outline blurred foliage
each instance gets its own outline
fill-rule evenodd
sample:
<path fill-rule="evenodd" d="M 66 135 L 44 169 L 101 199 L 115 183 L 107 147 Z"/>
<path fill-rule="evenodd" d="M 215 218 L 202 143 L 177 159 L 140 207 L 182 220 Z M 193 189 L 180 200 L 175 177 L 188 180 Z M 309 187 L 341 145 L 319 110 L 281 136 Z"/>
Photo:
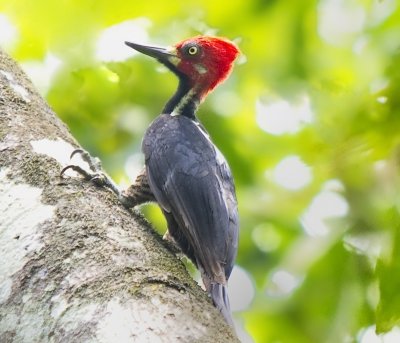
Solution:
<path fill-rule="evenodd" d="M 232 304 L 253 291 L 244 285 L 250 278 L 255 294 L 235 314 L 242 340 L 260 342 L 376 342 L 373 330 L 393 336 L 400 321 L 399 151 L 400 133 L 400 6 L 395 0 L 308 0 L 296 2 L 265 0 L 219 2 L 215 1 L 103 1 L 0 0 L 0 10 L 16 28 L 16 38 L 5 47 L 30 74 L 56 112 L 69 126 L 74 135 L 85 148 L 102 159 L 105 168 L 117 181 L 126 183 L 133 180 L 141 164 L 140 145 L 143 132 L 175 89 L 176 79 L 149 58 L 139 56 L 125 47 L 128 58 L 105 59 L 98 52 L 99 39 L 107 28 L 131 20 L 132 34 L 125 38 L 167 45 L 199 33 L 216 34 L 236 39 L 243 54 L 231 77 L 208 98 L 199 111 L 199 117 L 231 165 L 236 181 L 241 221 L 241 237 L 237 263 L 244 271 L 236 281 Z M 164 224 L 155 206 L 145 206 L 144 211 L 162 232 Z M 124 38 L 115 33 L 114 41 L 123 46 Z M 119 50 L 112 45 L 107 53 Z"/>

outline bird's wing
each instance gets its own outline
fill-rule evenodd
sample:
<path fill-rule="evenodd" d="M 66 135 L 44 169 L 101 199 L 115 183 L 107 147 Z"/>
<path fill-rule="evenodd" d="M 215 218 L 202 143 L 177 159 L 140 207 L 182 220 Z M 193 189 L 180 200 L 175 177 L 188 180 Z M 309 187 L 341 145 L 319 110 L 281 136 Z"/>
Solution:
<path fill-rule="evenodd" d="M 160 206 L 166 211 L 172 214 L 186 238 L 194 250 L 196 261 L 213 282 L 225 283 L 231 271 L 237 248 L 238 224 L 237 207 L 232 177 L 227 163 L 206 136 L 196 124 L 188 118 L 177 118 L 174 122 L 164 123 L 163 132 L 156 141 L 150 142 L 151 149 L 144 149 L 146 157 L 146 163 L 150 186 Z"/>

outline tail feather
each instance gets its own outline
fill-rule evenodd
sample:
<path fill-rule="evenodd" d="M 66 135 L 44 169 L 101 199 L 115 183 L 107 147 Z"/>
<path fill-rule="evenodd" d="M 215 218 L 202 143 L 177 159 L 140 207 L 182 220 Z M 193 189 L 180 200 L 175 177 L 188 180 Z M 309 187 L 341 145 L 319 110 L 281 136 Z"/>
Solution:
<path fill-rule="evenodd" d="M 221 313 L 225 319 L 228 324 L 233 327 L 234 326 L 230 308 L 230 305 L 228 296 L 227 287 L 224 285 L 217 283 L 211 283 L 210 288 L 210 294 L 215 306 Z"/>

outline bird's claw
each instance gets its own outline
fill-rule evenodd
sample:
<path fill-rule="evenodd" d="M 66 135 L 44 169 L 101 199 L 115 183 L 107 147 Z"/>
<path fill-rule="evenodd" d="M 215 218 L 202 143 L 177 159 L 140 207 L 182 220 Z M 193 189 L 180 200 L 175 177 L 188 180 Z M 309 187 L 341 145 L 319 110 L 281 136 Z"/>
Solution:
<path fill-rule="evenodd" d="M 92 174 L 88 173 L 86 170 L 81 167 L 77 165 L 71 165 L 73 164 L 69 165 L 68 165 L 61 170 L 60 175 L 62 177 L 63 177 L 66 171 L 70 169 L 74 171 L 83 176 L 85 180 L 89 181 L 93 178 Z"/>
<path fill-rule="evenodd" d="M 120 195 L 120 191 L 113 181 L 102 171 L 101 162 L 98 158 L 92 156 L 86 151 L 82 149 L 76 149 L 71 153 L 70 158 L 72 159 L 76 154 L 80 154 L 82 160 L 88 164 L 90 171 L 85 170 L 85 169 L 78 165 L 72 164 L 68 165 L 61 170 L 60 175 L 62 178 L 66 171 L 70 169 L 76 172 L 82 176 L 86 181 L 90 181 L 101 187 L 105 186 L 111 189 L 115 193 L 119 196 Z"/>
<path fill-rule="evenodd" d="M 86 162 L 91 172 L 88 171 L 78 165 L 72 164 L 68 165 L 61 170 L 60 176 L 63 176 L 66 171 L 70 169 L 76 172 L 84 177 L 86 181 L 91 181 L 99 178 L 102 173 L 101 168 L 101 163 L 99 159 L 93 157 L 86 151 L 82 149 L 75 149 L 70 156 L 70 160 L 77 154 L 79 154 L 84 162 Z"/>
<path fill-rule="evenodd" d="M 101 171 L 102 167 L 100 159 L 96 157 L 92 157 L 88 152 L 82 149 L 76 149 L 71 153 L 70 158 L 71 160 L 76 154 L 80 154 L 81 158 L 86 162 L 91 170 L 96 173 Z"/>

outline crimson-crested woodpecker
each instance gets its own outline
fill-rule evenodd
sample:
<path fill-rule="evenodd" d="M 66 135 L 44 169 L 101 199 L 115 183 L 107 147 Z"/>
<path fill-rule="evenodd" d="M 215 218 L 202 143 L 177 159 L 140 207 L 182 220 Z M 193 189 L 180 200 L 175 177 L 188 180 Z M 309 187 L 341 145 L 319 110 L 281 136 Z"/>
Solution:
<path fill-rule="evenodd" d="M 178 76 L 180 82 L 177 91 L 167 103 L 162 112 L 151 124 L 145 134 L 142 144 L 142 150 L 145 156 L 145 167 L 134 184 L 122 193 L 104 174 L 101 179 L 96 175 L 97 181 L 111 188 L 119 197 L 125 206 L 132 207 L 148 201 L 156 201 L 164 213 L 168 226 L 166 237 L 171 238 L 199 269 L 206 289 L 211 296 L 214 303 L 229 324 L 233 325 L 227 291 L 227 283 L 233 267 L 238 245 L 238 219 L 237 204 L 233 179 L 230 169 L 223 155 L 212 142 L 207 132 L 196 117 L 197 108 L 209 92 L 228 77 L 239 51 L 235 45 L 226 39 L 206 36 L 198 36 L 178 43 L 170 48 L 164 48 L 140 45 L 135 43 L 125 42 L 129 47 L 156 59 Z"/>

